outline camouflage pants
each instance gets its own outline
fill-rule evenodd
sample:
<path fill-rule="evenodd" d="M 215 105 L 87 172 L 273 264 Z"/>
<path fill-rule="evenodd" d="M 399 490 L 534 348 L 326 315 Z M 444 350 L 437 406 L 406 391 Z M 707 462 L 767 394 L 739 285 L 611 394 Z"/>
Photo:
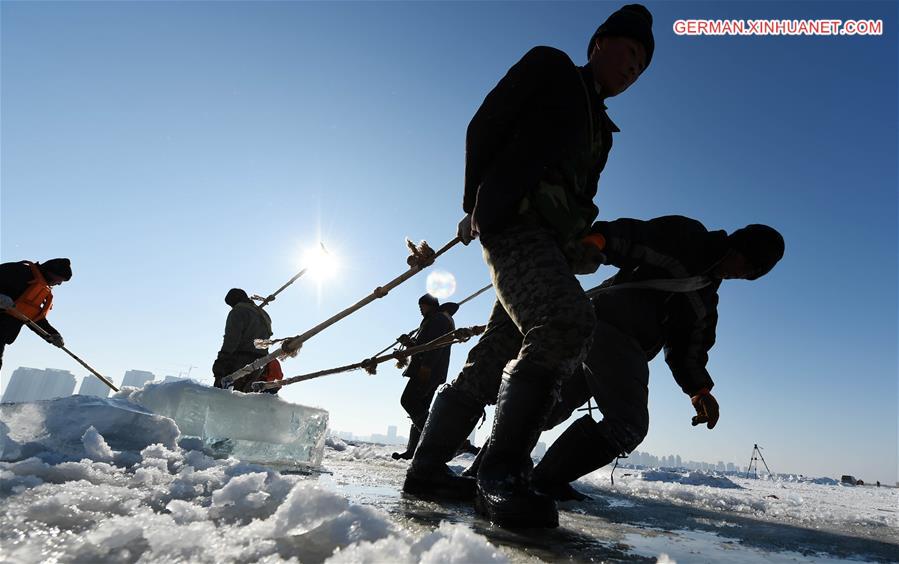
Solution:
<path fill-rule="evenodd" d="M 570 376 L 581 363 L 589 347 L 596 317 L 591 304 L 571 270 L 569 263 L 552 234 L 542 228 L 517 226 L 481 239 L 483 252 L 497 296 L 485 333 L 471 350 L 461 372 L 450 386 L 481 405 L 495 404 L 504 369 L 511 360 L 532 365 L 555 375 L 557 381 Z"/>
<path fill-rule="evenodd" d="M 581 368 L 562 384 L 561 395 L 548 419 L 547 430 L 567 420 L 575 410 L 592 397 L 603 417 L 595 427 L 596 439 L 610 445 L 613 452 L 631 452 L 642 442 L 648 431 L 649 423 L 648 400 L 648 387 L 649 371 L 646 353 L 635 339 L 599 319 L 597 323 L 593 344 L 585 362 L 586 369 Z"/>

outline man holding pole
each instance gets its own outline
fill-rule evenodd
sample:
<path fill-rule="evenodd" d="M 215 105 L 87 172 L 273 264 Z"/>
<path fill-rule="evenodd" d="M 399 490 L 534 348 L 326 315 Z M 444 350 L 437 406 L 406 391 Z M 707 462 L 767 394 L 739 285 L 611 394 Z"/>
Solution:
<path fill-rule="evenodd" d="M 30 319 L 35 325 L 29 324 L 29 328 L 48 342 L 62 348 L 64 344 L 62 336 L 45 318 L 52 307 L 53 297 L 51 287 L 70 280 L 72 275 L 70 260 L 66 258 L 54 258 L 43 263 L 24 261 L 0 264 L 0 309 L 4 310 L 0 318 L 0 367 L 5 346 L 13 343 L 26 322 L 23 317 Z M 34 326 L 44 331 L 39 332 Z"/>
<path fill-rule="evenodd" d="M 650 64 L 654 49 L 651 14 L 643 5 L 631 4 L 616 11 L 594 32 L 586 47 L 588 62 L 579 67 L 561 50 L 538 46 L 523 56 L 488 94 L 467 128 L 463 208 L 467 215 L 460 224 L 458 235 L 466 245 L 477 234 L 498 297 L 483 337 L 471 351 L 459 377 L 436 396 L 404 483 L 404 493 L 424 498 L 457 492 L 468 497 L 476 493 L 476 510 L 501 527 L 557 527 L 558 515 L 554 500 L 534 490 L 529 483 L 529 455 L 552 408 L 560 382 L 575 372 L 589 349 L 597 317 L 575 275 L 595 272 L 597 251 L 589 230 L 599 211 L 593 201 L 617 128 L 607 115 L 605 101 L 626 91 Z M 461 480 L 445 465 L 481 416 L 484 403 L 495 403 L 496 407 L 490 441 L 477 475 L 476 490 L 457 487 Z"/>
<path fill-rule="evenodd" d="M 421 431 L 427 418 L 431 402 L 438 387 L 445 383 L 451 354 L 451 345 L 442 348 L 412 355 L 409 365 L 402 375 L 410 378 L 401 397 L 401 404 L 412 421 L 406 452 L 392 454 L 393 458 L 409 460 L 413 456 Z M 452 317 L 458 309 L 458 304 L 452 303 L 439 304 L 439 299 L 426 292 L 418 301 L 422 321 L 415 337 L 404 335 L 399 339 L 402 345 L 408 348 L 428 343 L 454 330 L 455 324 Z"/>
<path fill-rule="evenodd" d="M 269 339 L 272 335 L 271 318 L 261 307 L 254 304 L 245 291 L 238 288 L 232 288 L 225 297 L 225 303 L 231 307 L 226 323 L 222 346 L 213 365 L 214 387 L 223 387 L 222 378 L 243 366 L 267 354 L 267 349 L 257 349 L 254 341 L 258 339 Z M 249 391 L 249 386 L 263 374 L 255 373 L 232 384 L 237 391 Z"/>

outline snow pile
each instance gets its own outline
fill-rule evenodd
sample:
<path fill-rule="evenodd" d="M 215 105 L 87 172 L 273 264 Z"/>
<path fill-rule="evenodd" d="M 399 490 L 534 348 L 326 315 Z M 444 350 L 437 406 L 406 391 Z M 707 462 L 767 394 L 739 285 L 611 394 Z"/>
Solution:
<path fill-rule="evenodd" d="M 724 511 L 818 527 L 843 528 L 887 528 L 899 531 L 899 489 L 870 487 L 858 488 L 846 488 L 826 482 L 822 484 L 812 480 L 798 482 L 717 476 L 694 472 L 686 474 L 664 470 L 629 470 L 625 475 L 615 474 L 615 484 L 611 485 L 610 468 L 603 468 L 580 479 L 581 490 L 585 484 L 610 493 L 627 495 L 642 499 L 655 500 L 720 511 Z"/>
<path fill-rule="evenodd" d="M 46 451 L 39 456 L 13 462 L 0 462 L 0 481 L 5 499 L 0 517 L 0 540 L 5 561 L 29 563 L 57 560 L 92 562 L 100 561 L 183 562 L 384 562 L 505 562 L 505 556 L 483 538 L 461 525 L 442 524 L 435 530 L 418 538 L 392 522 L 387 514 L 370 507 L 351 504 L 347 498 L 321 488 L 312 478 L 281 474 L 266 468 L 232 459 L 216 460 L 198 450 L 158 444 L 135 451 L 115 453 L 106 438 L 94 428 L 83 432 L 83 449 L 93 457 L 112 460 L 59 461 L 59 456 Z"/>
<path fill-rule="evenodd" d="M 320 466 L 322 458 L 328 422 L 328 411 L 289 403 L 274 395 L 266 394 L 245 394 L 206 386 L 190 380 L 173 382 L 147 384 L 142 389 L 126 388 L 113 397 L 127 399 L 146 408 L 155 413 L 169 417 L 176 422 L 183 436 L 197 438 L 203 441 L 205 447 L 222 456 L 232 455 L 243 460 L 283 468 L 294 468 L 298 466 Z"/>
<path fill-rule="evenodd" d="M 150 444 L 159 443 L 172 448 L 179 435 L 178 427 L 169 419 L 155 414 L 123 399 L 110 399 L 77 395 L 63 398 L 26 403 L 0 403 L 0 460 L 8 462 L 22 460 L 44 453 L 51 453 L 54 460 L 79 460 L 84 457 L 100 460 L 111 460 L 111 449 L 122 451 L 139 451 Z M 102 435 L 104 443 L 100 444 L 97 438 Z"/>
<path fill-rule="evenodd" d="M 337 564 L 390 562 L 398 564 L 411 564 L 419 562 L 425 564 L 436 563 L 455 564 L 507 562 L 507 558 L 483 538 L 464 526 L 442 522 L 437 529 L 414 542 L 394 537 L 390 537 L 374 542 L 363 542 L 338 552 L 327 562 Z"/>

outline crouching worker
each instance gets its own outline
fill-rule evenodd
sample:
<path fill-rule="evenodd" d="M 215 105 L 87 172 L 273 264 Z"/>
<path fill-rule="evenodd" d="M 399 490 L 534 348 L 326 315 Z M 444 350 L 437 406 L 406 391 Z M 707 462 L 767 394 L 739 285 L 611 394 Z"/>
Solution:
<path fill-rule="evenodd" d="M 46 332 L 48 336 L 43 335 L 29 325 L 30 329 L 50 343 L 59 347 L 64 346 L 63 338 L 46 318 L 52 306 L 53 298 L 51 288 L 70 280 L 72 276 L 70 260 L 66 258 L 54 258 L 43 263 L 24 261 L 0 264 L 0 342 L 0 366 L 5 346 L 15 341 L 22 327 L 27 322 L 20 316 L 25 316 Z"/>
<path fill-rule="evenodd" d="M 250 299 L 243 289 L 233 288 L 227 294 L 224 302 L 232 308 L 227 317 L 222 347 L 213 366 L 214 386 L 220 388 L 224 377 L 268 354 L 268 350 L 255 348 L 255 339 L 269 339 L 272 335 L 270 316 Z M 234 383 L 233 389 L 242 392 L 250 392 L 252 383 L 266 379 L 267 368 L 256 371 L 243 377 Z"/>
<path fill-rule="evenodd" d="M 636 449 L 648 432 L 648 363 L 664 348 L 665 360 L 680 388 L 689 396 L 696 412 L 691 424 L 714 428 L 719 418 L 719 406 L 711 391 L 714 383 L 707 370 L 708 352 L 715 343 L 718 291 L 723 279 L 755 280 L 770 271 L 784 254 L 784 241 L 777 231 L 765 225 L 750 225 L 729 235 L 722 231 L 707 231 L 700 222 L 677 215 L 646 221 L 627 219 L 597 223 L 593 226 L 608 263 L 621 267 L 618 273 L 601 285 L 592 300 L 597 319 L 593 342 L 583 368 L 563 383 L 561 397 L 549 419 L 547 429 L 564 421 L 592 395 L 604 417 L 596 423 L 589 414 L 577 420 L 554 442 L 531 474 L 535 489 L 560 501 L 586 498 L 571 487 L 569 483 Z"/>

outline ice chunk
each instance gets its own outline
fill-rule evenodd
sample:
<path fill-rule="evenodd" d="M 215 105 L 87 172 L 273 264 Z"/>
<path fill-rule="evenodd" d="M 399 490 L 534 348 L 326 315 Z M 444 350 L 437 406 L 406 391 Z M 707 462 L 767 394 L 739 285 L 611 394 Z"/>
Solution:
<path fill-rule="evenodd" d="M 18 461 L 46 452 L 52 453 L 58 458 L 78 459 L 97 455 L 101 451 L 100 440 L 104 441 L 109 449 L 138 451 L 151 444 L 158 443 L 174 448 L 178 437 L 178 429 L 172 420 L 152 413 L 124 399 L 109 399 L 77 395 L 63 398 L 26 403 L 12 403 L 0 404 L 0 461 Z M 88 433 L 90 427 L 94 427 L 94 432 Z"/>
<path fill-rule="evenodd" d="M 178 425 L 183 436 L 200 438 L 207 448 L 220 455 L 230 455 L 241 460 L 280 468 L 315 467 L 321 465 L 328 422 L 328 411 L 289 403 L 271 394 L 244 394 L 206 386 L 189 380 L 175 382 L 150 383 L 138 390 L 125 390 L 114 397 L 124 397 L 158 414 L 172 418 Z"/>
<path fill-rule="evenodd" d="M 700 472 L 689 472 L 686 476 L 678 472 L 663 470 L 650 470 L 643 473 L 642 479 L 645 481 L 656 482 L 667 482 L 688 485 L 705 486 L 726 489 L 741 489 L 741 487 L 726 477 L 707 474 Z"/>
<path fill-rule="evenodd" d="M 87 430 L 82 437 L 82 441 L 87 457 L 93 460 L 101 462 L 111 462 L 114 458 L 114 453 L 108 445 L 103 437 L 92 424 Z"/>

